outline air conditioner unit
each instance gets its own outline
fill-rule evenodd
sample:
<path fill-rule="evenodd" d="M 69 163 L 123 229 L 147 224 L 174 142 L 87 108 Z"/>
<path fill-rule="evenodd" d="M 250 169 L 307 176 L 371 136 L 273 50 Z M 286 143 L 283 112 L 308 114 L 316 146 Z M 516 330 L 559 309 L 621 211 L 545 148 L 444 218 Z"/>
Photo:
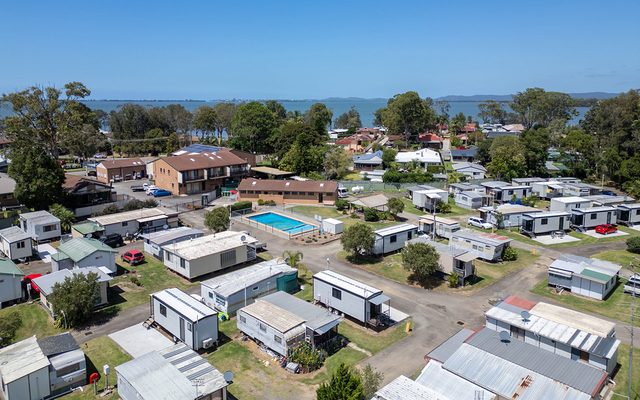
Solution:
<path fill-rule="evenodd" d="M 203 341 L 203 347 L 206 349 L 211 348 L 214 344 L 215 343 L 213 339 L 211 338 L 209 338 Z"/>

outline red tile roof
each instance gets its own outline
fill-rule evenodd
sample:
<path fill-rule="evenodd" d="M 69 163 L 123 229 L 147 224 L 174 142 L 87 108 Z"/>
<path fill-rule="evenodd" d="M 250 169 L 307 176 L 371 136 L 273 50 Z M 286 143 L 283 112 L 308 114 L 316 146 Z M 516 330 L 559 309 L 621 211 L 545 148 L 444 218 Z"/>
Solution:
<path fill-rule="evenodd" d="M 98 165 L 101 165 L 107 169 L 116 169 L 128 167 L 145 166 L 146 164 L 139 158 L 129 158 L 127 159 L 106 159 L 100 162 Z"/>
<path fill-rule="evenodd" d="M 424 142 L 442 142 L 443 140 L 441 137 L 436 134 L 432 133 L 427 133 L 425 134 L 420 134 L 418 140 Z"/>
<path fill-rule="evenodd" d="M 223 150 L 215 153 L 209 153 L 187 154 L 176 156 L 172 156 L 161 158 L 165 162 L 178 171 L 186 171 L 199 169 L 212 168 L 236 165 L 243 165 L 248 163 L 241 158 L 227 150 Z"/>

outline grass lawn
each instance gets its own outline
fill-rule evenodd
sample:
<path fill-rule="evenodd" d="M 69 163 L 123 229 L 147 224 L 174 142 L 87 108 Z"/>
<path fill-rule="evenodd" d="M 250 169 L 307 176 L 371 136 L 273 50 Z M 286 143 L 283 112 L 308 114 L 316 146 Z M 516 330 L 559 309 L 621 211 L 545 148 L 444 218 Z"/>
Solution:
<path fill-rule="evenodd" d="M 636 254 L 629 252 L 625 250 L 609 250 L 593 255 L 593 258 L 596 258 L 612 262 L 619 264 L 625 268 L 629 267 L 632 262 L 640 263 L 640 254 Z"/>
<path fill-rule="evenodd" d="M 450 197 L 448 201 L 451 211 L 447 213 L 439 213 L 437 214 L 446 217 L 456 216 L 473 215 L 475 210 L 471 210 L 463 208 L 457 205 L 456 204 L 454 199 Z"/>
<path fill-rule="evenodd" d="M 337 369 L 341 363 L 351 366 L 353 366 L 362 360 L 367 357 L 363 352 L 348 347 L 344 347 L 326 359 L 323 368 L 317 374 L 312 377 L 302 379 L 301 382 L 308 384 L 319 384 L 326 381 L 329 381 L 332 375 Z"/>
<path fill-rule="evenodd" d="M 548 282 L 546 278 L 532 288 L 531 292 L 542 296 L 550 298 L 570 308 L 578 311 L 587 312 L 598 314 L 621 321 L 626 323 L 630 323 L 630 306 L 632 297 L 623 292 L 623 288 L 625 280 L 622 278 L 617 286 L 604 301 L 588 298 L 565 291 L 560 295 L 555 294 L 555 290 L 548 286 Z M 636 314 L 636 321 L 640 316 L 640 303 L 637 303 Z"/>
<path fill-rule="evenodd" d="M 356 218 L 347 217 L 339 219 L 344 223 L 344 227 L 346 228 L 355 224 L 359 222 L 363 223 L 369 226 L 374 230 L 400 223 L 395 221 L 387 221 L 367 222 L 360 218 Z"/>
<path fill-rule="evenodd" d="M 403 268 L 402 263 L 401 254 L 397 253 L 389 256 L 366 260 L 357 263 L 358 267 L 365 269 L 373 273 L 403 284 L 407 284 L 408 278 L 411 273 Z M 343 261 L 350 262 L 347 258 L 348 253 L 344 251 L 338 251 L 337 258 Z"/>
<path fill-rule="evenodd" d="M 359 172 L 352 172 L 343 177 L 343 180 L 349 180 L 358 181 L 362 180 L 362 177 Z"/>
<path fill-rule="evenodd" d="M 298 281 L 301 285 L 302 289 L 295 294 L 295 296 L 306 301 L 313 301 L 313 273 L 303 265 L 301 265 L 298 270 Z"/>
<path fill-rule="evenodd" d="M 375 354 L 388 347 L 398 341 L 403 339 L 409 335 L 405 330 L 406 320 L 399 324 L 377 334 L 370 330 L 366 330 L 361 326 L 356 326 L 350 321 L 343 321 L 338 327 L 338 332 L 359 347 Z"/>
<path fill-rule="evenodd" d="M 404 212 L 413 214 L 418 215 L 423 215 L 426 213 L 425 212 L 418 209 L 413 205 L 412 200 L 407 198 L 403 196 L 404 197 L 400 197 L 401 200 L 405 206 L 404 211 Z"/>
<path fill-rule="evenodd" d="M 626 397 L 628 392 L 629 350 L 630 346 L 625 344 L 620 344 L 618 351 L 618 361 L 620 367 L 613 379 L 616 383 L 614 390 L 615 393 Z M 632 379 L 634 383 L 632 385 L 632 399 L 636 400 L 640 399 L 640 350 L 634 348 L 633 361 L 633 370 Z"/>
<path fill-rule="evenodd" d="M 312 218 L 316 215 L 320 215 L 324 218 L 335 218 L 343 215 L 333 207 L 311 206 L 295 206 L 288 209 L 305 216 Z"/>
<path fill-rule="evenodd" d="M 122 350 L 113 340 L 106 336 L 102 336 L 89 341 L 81 347 L 88 359 L 87 366 L 87 376 L 96 371 L 102 376 L 98 384 L 98 397 L 94 396 L 92 384 L 85 386 L 83 392 L 75 392 L 63 397 L 69 399 L 79 400 L 100 398 L 103 399 L 117 399 L 120 397 L 115 392 L 108 396 L 104 397 L 100 396 L 100 391 L 103 390 L 106 383 L 102 369 L 103 365 L 108 364 L 111 368 L 111 373 L 109 379 L 109 384 L 112 388 L 116 383 L 116 378 L 115 367 L 132 359 L 131 357 Z"/>
<path fill-rule="evenodd" d="M 0 310 L 0 319 L 11 313 L 16 312 L 21 315 L 22 325 L 18 330 L 13 342 L 19 341 L 34 335 L 41 338 L 57 334 L 64 331 L 54 326 L 53 321 L 44 308 L 40 305 L 39 300 L 31 304 L 24 303 L 6 308 Z"/>
<path fill-rule="evenodd" d="M 539 256 L 531 254 L 531 252 L 521 249 L 515 249 L 518 253 L 518 259 L 515 261 L 496 263 L 491 263 L 480 260 L 475 260 L 476 272 L 479 279 L 474 283 L 457 290 L 477 290 L 490 285 L 510 274 L 533 264 L 534 264 Z"/>

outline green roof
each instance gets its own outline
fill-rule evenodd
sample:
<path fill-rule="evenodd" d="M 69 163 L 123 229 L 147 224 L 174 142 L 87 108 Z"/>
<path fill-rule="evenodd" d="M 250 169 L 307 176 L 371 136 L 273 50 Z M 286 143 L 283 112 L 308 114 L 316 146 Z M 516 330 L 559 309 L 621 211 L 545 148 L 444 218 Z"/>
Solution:
<path fill-rule="evenodd" d="M 17 275 L 24 276 L 25 274 L 18 268 L 14 262 L 9 259 L 5 258 L 0 258 L 0 274 L 13 275 Z"/>
<path fill-rule="evenodd" d="M 58 252 L 62 254 L 58 257 L 63 257 L 64 254 L 75 262 L 77 262 L 98 251 L 117 252 L 117 251 L 97 240 L 81 237 L 79 238 L 74 238 L 59 245 Z"/>
<path fill-rule="evenodd" d="M 73 225 L 72 229 L 83 235 L 91 234 L 97 232 L 104 231 L 104 228 L 95 223 L 91 222 L 85 222 L 87 223 L 76 224 L 78 225 Z"/>
<path fill-rule="evenodd" d="M 51 255 L 51 259 L 55 261 L 59 261 L 67 259 L 69 259 L 69 255 L 68 257 L 66 254 L 59 252 L 56 253 Z"/>
<path fill-rule="evenodd" d="M 611 278 L 611 276 L 589 269 L 585 268 L 580 274 L 580 275 L 588 277 L 601 282 L 604 283 L 608 282 Z"/>

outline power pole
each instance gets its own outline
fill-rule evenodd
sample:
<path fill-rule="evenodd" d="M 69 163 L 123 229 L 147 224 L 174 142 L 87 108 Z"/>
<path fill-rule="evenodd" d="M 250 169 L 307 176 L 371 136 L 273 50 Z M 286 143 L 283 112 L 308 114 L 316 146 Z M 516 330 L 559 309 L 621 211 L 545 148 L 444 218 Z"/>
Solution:
<path fill-rule="evenodd" d="M 628 398 L 631 399 L 632 393 L 632 386 L 633 378 L 632 380 L 633 358 L 634 334 L 634 318 L 635 310 L 636 288 L 636 281 L 637 280 L 633 279 L 635 274 L 635 269 L 632 261 L 630 264 L 630 269 L 632 270 L 633 290 L 632 300 L 631 305 L 630 328 L 630 340 L 629 359 L 628 382 Z"/>

